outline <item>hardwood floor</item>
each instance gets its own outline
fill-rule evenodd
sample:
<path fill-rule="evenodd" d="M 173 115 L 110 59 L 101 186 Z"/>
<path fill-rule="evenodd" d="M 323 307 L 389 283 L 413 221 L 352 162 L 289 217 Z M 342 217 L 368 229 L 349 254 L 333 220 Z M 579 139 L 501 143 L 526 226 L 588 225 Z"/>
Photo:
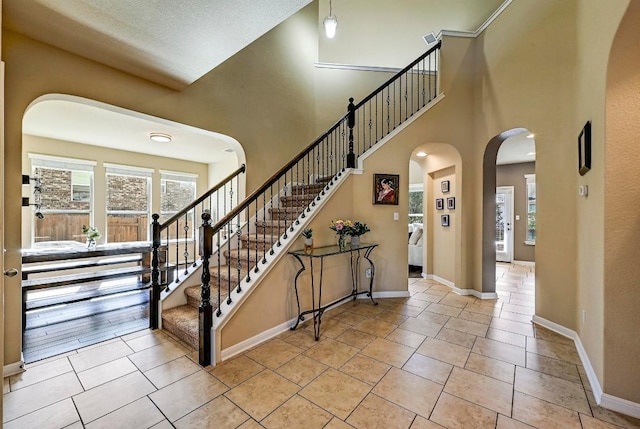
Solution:
<path fill-rule="evenodd" d="M 149 320 L 148 291 L 143 291 L 118 297 L 117 301 L 107 302 L 103 299 L 98 299 L 75 304 L 49 308 L 41 314 L 34 314 L 34 320 L 39 317 L 39 321 L 32 321 L 28 319 L 23 341 L 23 356 L 25 363 L 30 363 L 56 355 L 68 352 L 137 331 L 148 328 Z M 101 313 L 83 317 L 83 313 L 95 313 L 99 311 Z"/>

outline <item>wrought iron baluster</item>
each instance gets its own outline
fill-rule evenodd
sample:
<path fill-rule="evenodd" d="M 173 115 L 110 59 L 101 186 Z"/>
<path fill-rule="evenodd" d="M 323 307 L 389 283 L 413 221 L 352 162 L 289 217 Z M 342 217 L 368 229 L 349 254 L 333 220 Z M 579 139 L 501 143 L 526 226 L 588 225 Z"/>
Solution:
<path fill-rule="evenodd" d="M 184 255 L 184 263 L 185 267 L 183 275 L 187 275 L 188 273 L 188 269 L 189 265 L 188 260 L 189 255 L 188 246 L 188 233 L 189 229 L 188 220 L 188 213 L 190 212 L 188 212 L 184 214 L 185 224 L 183 228 L 184 230 L 184 244 L 185 242 L 183 257 Z"/>

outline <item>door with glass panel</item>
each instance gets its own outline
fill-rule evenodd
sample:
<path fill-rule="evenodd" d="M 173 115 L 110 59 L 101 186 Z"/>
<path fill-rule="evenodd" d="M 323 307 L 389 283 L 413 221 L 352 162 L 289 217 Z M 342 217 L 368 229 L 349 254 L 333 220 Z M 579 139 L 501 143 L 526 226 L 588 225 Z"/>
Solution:
<path fill-rule="evenodd" d="M 514 243 L 513 236 L 513 192 L 514 187 L 496 187 L 496 237 L 495 241 L 496 245 L 496 261 L 509 262 L 513 261 L 513 247 Z"/>

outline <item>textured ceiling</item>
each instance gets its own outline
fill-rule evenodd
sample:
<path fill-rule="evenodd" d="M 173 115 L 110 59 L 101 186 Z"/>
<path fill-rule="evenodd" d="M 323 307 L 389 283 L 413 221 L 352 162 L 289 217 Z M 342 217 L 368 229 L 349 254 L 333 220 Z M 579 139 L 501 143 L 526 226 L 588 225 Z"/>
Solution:
<path fill-rule="evenodd" d="M 175 89 L 181 88 L 193 82 L 308 4 L 310 0 L 116 0 L 4 0 L 2 4 L 4 25 L 19 33 L 79 55 Z"/>

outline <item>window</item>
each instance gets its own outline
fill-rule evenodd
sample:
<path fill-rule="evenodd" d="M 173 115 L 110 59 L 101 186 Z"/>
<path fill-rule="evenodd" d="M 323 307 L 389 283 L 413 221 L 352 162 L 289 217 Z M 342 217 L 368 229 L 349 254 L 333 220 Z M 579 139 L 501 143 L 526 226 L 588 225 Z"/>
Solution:
<path fill-rule="evenodd" d="M 525 175 L 527 195 L 527 233 L 526 235 L 525 244 L 531 245 L 535 245 L 536 237 L 536 191 L 535 174 L 529 174 Z"/>
<path fill-rule="evenodd" d="M 196 199 L 196 187 L 197 175 L 175 172 L 161 171 L 161 190 L 160 203 L 161 209 L 159 221 L 162 223 L 181 210 Z M 169 233 L 171 239 L 176 239 L 178 234 L 183 238 L 192 239 L 195 228 L 194 210 L 191 210 L 187 215 L 180 219 L 177 231 L 172 227 Z"/>
<path fill-rule="evenodd" d="M 32 216 L 32 243 L 40 246 L 56 242 L 74 241 L 83 243 L 82 225 L 91 225 L 93 217 L 93 173 L 96 162 L 85 160 L 72 159 L 36 154 L 28 154 L 31 161 L 31 176 L 40 179 L 40 211 L 45 217 Z M 35 216 L 36 208 L 32 207 Z"/>
<path fill-rule="evenodd" d="M 423 223 L 423 189 L 421 184 L 417 185 L 410 185 L 409 190 L 408 196 L 409 206 L 408 210 L 409 216 L 408 223 Z"/>
<path fill-rule="evenodd" d="M 151 183 L 152 169 L 106 164 L 106 203 L 107 225 L 107 243 L 115 243 L 145 241 L 149 240 L 149 232 L 151 201 Z"/>
<path fill-rule="evenodd" d="M 76 202 L 89 202 L 91 199 L 91 173 L 84 171 L 71 171 L 71 201 Z"/>

